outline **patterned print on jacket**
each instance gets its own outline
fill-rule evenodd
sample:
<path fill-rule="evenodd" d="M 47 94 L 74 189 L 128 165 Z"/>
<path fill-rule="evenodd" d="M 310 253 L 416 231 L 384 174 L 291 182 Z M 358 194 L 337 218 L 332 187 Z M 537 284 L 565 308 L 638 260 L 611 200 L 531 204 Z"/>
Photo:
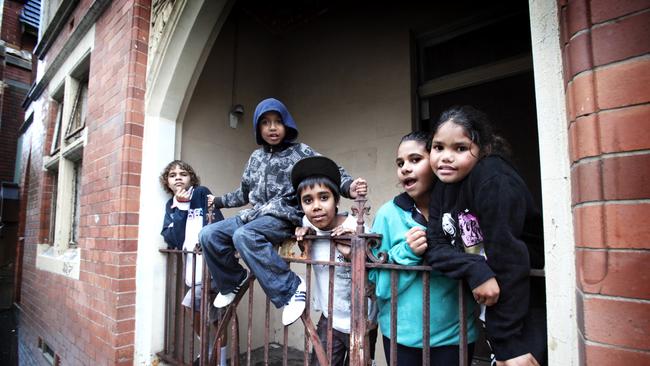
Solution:
<path fill-rule="evenodd" d="M 217 207 L 239 207 L 249 203 L 254 207 L 243 210 L 238 214 L 245 223 L 264 215 L 269 215 L 290 221 L 296 225 L 301 225 L 302 214 L 295 193 L 291 184 L 290 175 L 294 164 L 305 157 L 320 155 L 307 145 L 303 143 L 290 143 L 275 147 L 267 145 L 257 149 L 252 153 L 244 170 L 240 187 L 236 190 L 217 198 Z M 353 180 L 341 167 L 341 189 L 344 196 L 348 196 L 347 192 Z"/>
<path fill-rule="evenodd" d="M 452 245 L 456 246 L 457 242 L 462 243 L 462 248 L 466 253 L 477 254 L 481 255 L 485 257 L 484 244 L 484 237 L 479 224 L 477 217 L 466 208 L 460 212 L 447 212 L 443 214 L 441 222 L 442 226 L 442 230 L 446 235 Z"/>

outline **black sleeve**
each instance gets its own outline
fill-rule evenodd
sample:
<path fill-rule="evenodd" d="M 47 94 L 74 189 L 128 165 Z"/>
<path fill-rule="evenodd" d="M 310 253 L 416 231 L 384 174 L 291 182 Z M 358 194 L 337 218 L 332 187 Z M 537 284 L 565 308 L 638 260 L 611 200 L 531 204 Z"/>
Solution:
<path fill-rule="evenodd" d="M 507 360 L 530 352 L 529 346 L 522 341 L 522 329 L 529 306 L 530 284 L 529 278 L 530 270 L 529 256 L 526 244 L 521 239 L 527 211 L 527 188 L 518 180 L 506 175 L 501 175 L 493 178 L 481 185 L 474 197 L 480 226 L 484 236 L 484 246 L 489 266 L 494 272 L 500 288 L 500 297 L 496 304 L 487 308 L 486 315 L 487 334 L 493 345 L 498 361 Z"/>
<path fill-rule="evenodd" d="M 173 202 L 171 198 L 166 205 L 166 210 L 164 218 L 163 227 L 161 233 L 169 248 L 176 249 L 182 249 L 185 237 L 185 229 L 188 212 L 177 208 L 171 208 L 172 202 Z"/>
<path fill-rule="evenodd" d="M 473 289 L 495 276 L 483 257 L 479 255 L 466 253 L 459 247 L 456 247 L 451 244 L 449 239 L 444 233 L 442 229 L 441 216 L 443 211 L 446 187 L 444 184 L 436 184 L 431 194 L 429 209 L 429 220 L 427 230 L 427 241 L 428 247 L 423 256 L 426 262 L 435 270 L 440 272 L 448 277 L 456 279 L 464 279 L 468 282 L 469 286 Z"/>

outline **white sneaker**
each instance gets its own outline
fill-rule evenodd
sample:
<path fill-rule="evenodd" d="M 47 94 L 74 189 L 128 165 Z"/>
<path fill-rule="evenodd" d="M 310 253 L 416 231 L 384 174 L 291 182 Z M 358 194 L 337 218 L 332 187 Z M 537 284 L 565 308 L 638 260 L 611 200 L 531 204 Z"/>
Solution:
<path fill-rule="evenodd" d="M 249 278 L 249 273 L 250 272 L 246 271 L 246 275 L 244 279 L 234 288 L 232 292 L 226 294 L 218 293 L 213 303 L 214 307 L 218 308 L 222 308 L 227 306 L 232 303 L 238 293 Z"/>
<path fill-rule="evenodd" d="M 303 279 L 299 277 L 300 281 L 301 281 L 295 292 L 288 302 L 284 307 L 282 315 L 282 321 L 283 325 L 287 326 L 293 323 L 301 316 L 305 309 L 306 303 L 306 285 Z"/>

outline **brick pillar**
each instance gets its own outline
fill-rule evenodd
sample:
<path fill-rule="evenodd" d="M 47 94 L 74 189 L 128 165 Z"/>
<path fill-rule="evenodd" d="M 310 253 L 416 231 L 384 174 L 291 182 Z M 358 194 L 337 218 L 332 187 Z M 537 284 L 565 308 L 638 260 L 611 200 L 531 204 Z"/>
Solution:
<path fill-rule="evenodd" d="M 584 365 L 633 365 L 650 364 L 650 247 L 650 0 L 609 0 L 558 0 L 566 87 L 572 186 L 572 202 L 575 231 L 578 317 L 580 350 Z"/>

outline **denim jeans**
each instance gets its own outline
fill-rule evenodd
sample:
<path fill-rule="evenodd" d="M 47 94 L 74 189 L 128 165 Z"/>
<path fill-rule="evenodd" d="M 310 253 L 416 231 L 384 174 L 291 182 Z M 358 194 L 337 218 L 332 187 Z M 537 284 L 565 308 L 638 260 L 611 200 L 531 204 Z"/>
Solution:
<path fill-rule="evenodd" d="M 300 282 L 299 277 L 291 271 L 288 265 L 279 255 L 273 245 L 280 244 L 292 235 L 293 225 L 288 221 L 271 216 L 261 216 L 245 224 L 238 216 L 230 218 L 205 226 L 199 234 L 199 239 L 207 265 L 216 285 L 216 289 L 223 294 L 232 292 L 237 285 L 244 279 L 245 271 L 235 256 L 235 249 L 254 275 L 270 300 L 278 308 L 284 306 L 295 292 Z"/>

